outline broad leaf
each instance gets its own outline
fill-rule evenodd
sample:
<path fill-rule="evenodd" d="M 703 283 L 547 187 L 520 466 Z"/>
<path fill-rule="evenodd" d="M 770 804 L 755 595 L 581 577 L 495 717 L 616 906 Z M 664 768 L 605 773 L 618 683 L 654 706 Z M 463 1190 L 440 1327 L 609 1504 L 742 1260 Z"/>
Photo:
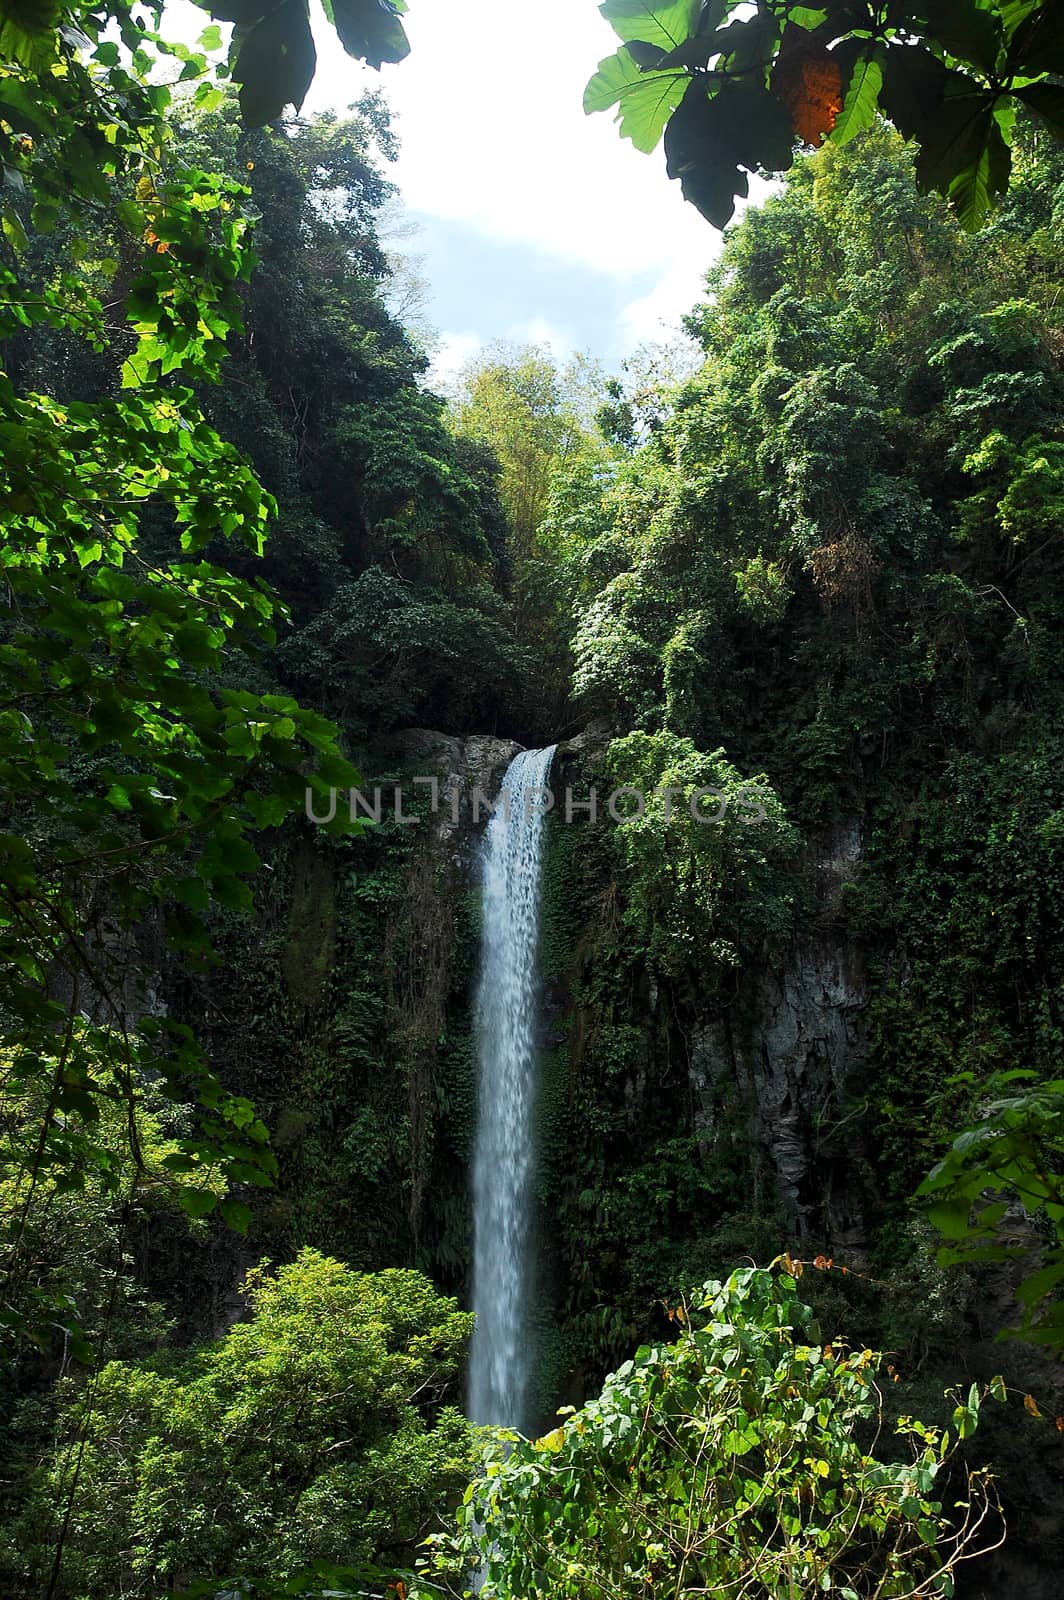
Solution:
<path fill-rule="evenodd" d="M 1017 29 L 1039 6 L 1041 0 L 1004 0 L 998 7 L 1006 40 L 1011 38 Z"/>
<path fill-rule="evenodd" d="M 279 117 L 288 105 L 300 109 L 314 74 L 316 54 L 310 29 L 305 0 L 286 0 L 280 8 L 246 30 L 238 29 L 234 35 L 232 76 L 240 85 L 240 107 L 245 124 L 252 127 L 261 126 Z"/>
<path fill-rule="evenodd" d="M 666 50 L 676 48 L 695 31 L 701 0 L 606 0 L 598 9 L 623 41 L 636 40 L 660 46 Z"/>
<path fill-rule="evenodd" d="M 845 68 L 847 57 L 851 58 L 843 105 L 832 131 L 832 143 L 845 144 L 857 134 L 873 124 L 877 113 L 883 78 L 880 50 L 863 42 L 855 42 L 849 46 L 844 45 L 836 52 Z"/>
<path fill-rule="evenodd" d="M 660 46 L 651 44 L 640 40 L 633 40 L 626 43 L 624 48 L 642 70 L 653 70 L 659 68 L 664 60 L 671 54 Z"/>
<path fill-rule="evenodd" d="M 743 170 L 784 170 L 793 160 L 793 131 L 788 113 L 778 100 L 758 84 L 728 82 L 710 99 L 703 83 L 692 82 L 664 137 L 670 178 L 680 178 L 684 194 L 714 226 L 723 228 L 733 215 L 735 198 L 748 195 L 748 181 Z"/>
<path fill-rule="evenodd" d="M 17 132 L 43 136 L 47 136 L 53 131 L 48 116 L 36 102 L 35 97 L 29 85 L 12 77 L 0 78 L 0 114 Z"/>
<path fill-rule="evenodd" d="M 1057 3 L 1042 3 L 1017 28 L 1010 41 L 1007 60 L 1010 71 L 1034 76 L 1046 72 L 1064 75 L 1064 5 Z"/>
<path fill-rule="evenodd" d="M 929 151 L 925 146 L 917 162 L 917 178 L 946 192 L 964 229 L 972 232 L 985 222 L 996 197 L 1007 190 L 1012 157 L 986 97 L 968 96 L 963 100 L 947 101 L 936 129 L 941 139 Z"/>
<path fill-rule="evenodd" d="M 800 27 L 808 31 L 816 30 L 827 20 L 829 13 L 826 8 L 818 8 L 799 6 L 787 10 L 787 20 L 789 24 Z"/>
<path fill-rule="evenodd" d="M 630 138 L 637 149 L 648 153 L 658 146 L 667 122 L 682 101 L 690 80 L 684 72 L 645 72 L 639 68 L 626 48 L 600 62 L 598 71 L 586 87 L 583 104 L 585 113 L 590 114 L 616 106 L 622 136 Z"/>
<path fill-rule="evenodd" d="M 328 19 L 334 23 L 341 42 L 348 55 L 364 60 L 378 71 L 383 64 L 401 62 L 409 53 L 409 43 L 400 18 L 400 7 L 385 0 L 322 0 Z"/>
<path fill-rule="evenodd" d="M 935 56 L 921 46 L 889 45 L 884 52 L 882 71 L 883 77 L 880 99 L 886 114 L 905 138 L 921 139 L 933 113 L 942 103 L 949 80 L 955 75 Z M 960 79 L 967 89 L 969 81 Z"/>
<path fill-rule="evenodd" d="M 252 1212 L 246 1204 L 238 1200 L 232 1199 L 222 1199 L 218 1209 L 223 1220 L 230 1228 L 239 1233 L 246 1234 L 252 1218 Z"/>
<path fill-rule="evenodd" d="M 923 0 L 921 13 L 930 37 L 943 46 L 948 53 L 959 60 L 971 63 L 986 72 L 992 72 L 1003 44 L 1003 33 L 1000 21 L 995 13 L 976 4 L 974 0 Z"/>
<path fill-rule="evenodd" d="M 16 61 L 31 70 L 46 71 L 56 55 L 57 44 L 55 30 L 61 15 L 60 7 L 51 0 L 26 0 L 22 3 L 5 0 L 0 16 L 0 57 Z"/>
<path fill-rule="evenodd" d="M 916 139 L 921 147 L 915 170 L 922 189 L 935 189 L 949 197 L 966 229 L 978 227 L 988 214 L 994 197 L 1007 188 L 1011 157 L 996 114 L 999 105 L 993 92 L 966 75 L 946 67 L 922 47 L 891 46 L 886 49 L 881 101 L 887 114 L 905 136 Z"/>
<path fill-rule="evenodd" d="M 1037 114 L 1056 138 L 1064 140 L 1064 85 L 1042 82 L 1016 90 L 1017 98 Z"/>
<path fill-rule="evenodd" d="M 779 37 L 779 23 L 770 12 L 759 12 L 752 17 L 734 22 L 710 36 L 713 54 L 720 54 L 723 58 L 722 64 L 727 71 L 734 74 L 753 73 L 756 68 L 769 69 Z"/>

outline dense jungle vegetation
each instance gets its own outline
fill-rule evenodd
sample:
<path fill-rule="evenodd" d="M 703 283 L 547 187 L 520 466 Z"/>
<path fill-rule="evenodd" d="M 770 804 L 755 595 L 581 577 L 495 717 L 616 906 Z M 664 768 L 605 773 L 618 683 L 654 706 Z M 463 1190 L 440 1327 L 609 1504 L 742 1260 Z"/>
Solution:
<path fill-rule="evenodd" d="M 128 11 L 3 9 L 0 21 L 2 549 L 0 927 L 0 1569 L 3 1593 L 26 1600 L 285 1594 L 462 1595 L 475 1569 L 498 1597 L 1050 1595 L 1064 1550 L 1064 1073 L 1064 272 L 1059 15 L 1050 6 L 929 7 L 919 48 L 863 27 L 863 14 L 608 3 L 627 50 L 599 69 L 644 144 L 659 138 L 701 210 L 724 221 L 747 168 L 787 168 L 769 199 L 733 225 L 686 325 L 694 353 L 643 349 L 617 374 L 537 348 L 488 350 L 440 397 L 420 338 L 396 317 L 381 222 L 396 145 L 384 98 L 366 94 L 349 117 L 279 118 L 309 82 L 304 7 L 232 4 L 235 94 L 207 68 L 221 35 L 174 47 Z M 462 1416 L 469 1305 L 469 1161 L 476 1108 L 471 1003 L 479 949 L 471 824 L 430 816 L 310 825 L 303 801 L 446 769 L 476 742 L 558 746 L 557 783 L 658 792 L 646 811 L 549 819 L 542 941 L 544 1048 L 538 1122 L 537 1439 L 503 1441 Z M 398 7 L 349 2 L 332 17 L 350 51 L 378 65 L 406 53 Z M 904 100 L 896 50 L 927 56 L 919 72 L 938 121 Z M 660 798 L 711 786 L 725 803 L 714 827 Z M 721 140 L 723 115 L 753 142 Z"/>

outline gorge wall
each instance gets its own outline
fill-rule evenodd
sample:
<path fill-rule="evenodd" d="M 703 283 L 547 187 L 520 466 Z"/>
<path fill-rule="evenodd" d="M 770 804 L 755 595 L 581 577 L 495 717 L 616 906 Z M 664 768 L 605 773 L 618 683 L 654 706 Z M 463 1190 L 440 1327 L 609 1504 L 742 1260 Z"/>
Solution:
<path fill-rule="evenodd" d="M 559 801 L 547 824 L 542 916 L 542 1057 L 537 1146 L 538 1277 L 533 1300 L 532 1414 L 545 1424 L 561 1400 L 579 1404 L 642 1339 L 668 1332 L 668 1311 L 693 1284 L 790 1249 L 807 1261 L 826 1254 L 852 1275 L 807 1273 L 802 1286 L 832 1330 L 892 1350 L 930 1415 L 956 1372 L 1006 1367 L 1016 1381 L 1045 1393 L 1057 1380 L 1033 1352 L 991 1343 L 1012 1307 L 1002 1271 L 941 1273 L 929 1226 L 883 1182 L 892 1155 L 874 1027 L 879 993 L 869 975 L 883 959 L 851 926 L 846 898 L 862 875 L 863 837 L 855 820 L 801 840 L 790 871 L 801 888 L 791 935 L 747 950 L 738 966 L 715 967 L 707 937 L 694 970 L 663 971 L 631 916 L 616 823 L 605 813 L 565 821 L 562 795 L 604 785 L 609 731 L 595 727 L 559 747 L 551 784 Z M 245 1268 L 264 1253 L 284 1260 L 305 1243 L 362 1268 L 415 1264 L 468 1304 L 471 1256 L 470 1166 L 476 1111 L 472 1005 L 479 953 L 477 848 L 489 811 L 474 817 L 474 791 L 493 797 L 518 745 L 494 736 L 455 737 L 417 728 L 394 738 L 363 789 L 383 788 L 382 823 L 340 841 L 305 822 L 278 834 L 255 921 L 225 917 L 217 930 L 222 966 L 204 978 L 175 967 L 167 977 L 167 1003 L 200 1016 L 200 1030 L 235 1086 L 253 1095 L 274 1128 L 282 1179 L 258 1204 L 252 1244 L 215 1231 L 200 1242 L 145 1236 L 145 1275 L 192 1333 L 217 1333 L 243 1310 L 236 1289 Z M 1025 1457 L 1022 1511 L 1010 1558 L 1037 1596 L 1041 1558 L 1025 1554 L 1037 1539 L 1062 1537 L 1051 1509 L 1060 1490 L 1056 1466 Z M 980 1442 L 1007 1466 L 1012 1446 L 989 1419 Z M 392 790 L 398 787 L 415 823 L 396 822 Z M 428 786 L 412 779 L 437 777 L 442 802 L 433 814 Z"/>

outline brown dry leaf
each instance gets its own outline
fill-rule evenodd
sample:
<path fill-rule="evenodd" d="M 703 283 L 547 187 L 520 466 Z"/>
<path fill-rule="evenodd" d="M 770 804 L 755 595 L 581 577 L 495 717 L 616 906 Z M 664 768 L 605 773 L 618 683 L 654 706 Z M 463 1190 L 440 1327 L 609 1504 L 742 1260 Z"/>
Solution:
<path fill-rule="evenodd" d="M 780 55 L 772 79 L 773 89 L 790 113 L 796 134 L 805 144 L 818 147 L 832 130 L 843 104 L 842 74 L 837 60 L 827 51 L 814 46 L 800 45 Z"/>
<path fill-rule="evenodd" d="M 1039 1408 L 1032 1395 L 1028 1394 L 1024 1398 L 1024 1409 L 1033 1417 L 1040 1417 L 1041 1413 Z"/>

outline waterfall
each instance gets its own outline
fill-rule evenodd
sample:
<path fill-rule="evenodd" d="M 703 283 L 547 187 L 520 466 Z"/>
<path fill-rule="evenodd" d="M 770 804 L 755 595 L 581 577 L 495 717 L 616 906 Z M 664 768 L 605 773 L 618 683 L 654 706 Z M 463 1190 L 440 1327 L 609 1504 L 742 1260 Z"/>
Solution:
<path fill-rule="evenodd" d="M 473 1169 L 474 1229 L 473 1299 L 476 1322 L 470 1358 L 469 1409 L 471 1420 L 524 1430 L 529 1368 L 527 1302 L 531 1278 L 531 1232 L 536 1034 L 536 966 L 544 815 L 540 802 L 554 752 L 554 748 L 518 753 L 508 769 L 486 834 L 482 900 L 483 923 L 481 968 L 475 1013 L 478 1072 L 478 1122 Z"/>

